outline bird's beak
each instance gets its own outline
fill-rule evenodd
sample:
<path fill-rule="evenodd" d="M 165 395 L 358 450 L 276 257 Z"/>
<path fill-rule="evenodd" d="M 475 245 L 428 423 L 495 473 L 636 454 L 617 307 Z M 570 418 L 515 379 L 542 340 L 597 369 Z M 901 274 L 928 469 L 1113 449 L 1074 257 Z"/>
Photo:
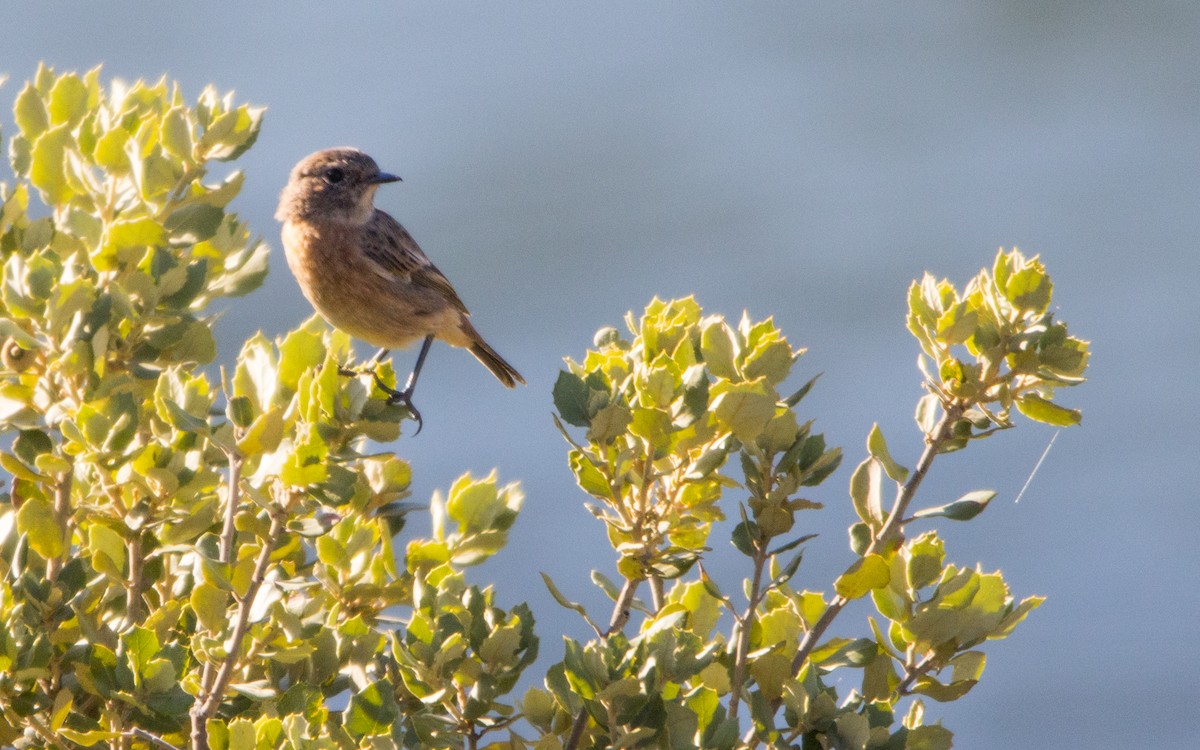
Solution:
<path fill-rule="evenodd" d="M 401 177 L 385 172 L 379 172 L 368 181 L 372 184 L 380 184 L 401 181 Z"/>

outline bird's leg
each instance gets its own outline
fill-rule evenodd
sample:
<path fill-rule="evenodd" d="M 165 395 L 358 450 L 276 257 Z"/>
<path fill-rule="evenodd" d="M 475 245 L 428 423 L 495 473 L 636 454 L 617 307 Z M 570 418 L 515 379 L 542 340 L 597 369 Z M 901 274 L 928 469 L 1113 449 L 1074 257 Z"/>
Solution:
<path fill-rule="evenodd" d="M 403 390 L 398 391 L 387 386 L 375 375 L 376 383 L 388 396 L 388 403 L 392 405 L 401 405 L 406 407 L 418 424 L 417 435 L 423 426 L 423 422 L 420 414 L 413 404 L 411 397 L 424 362 L 434 339 L 434 335 L 430 335 L 425 338 L 413 370 L 407 380 Z M 387 350 L 381 350 L 375 359 L 375 363 L 387 354 Z"/>

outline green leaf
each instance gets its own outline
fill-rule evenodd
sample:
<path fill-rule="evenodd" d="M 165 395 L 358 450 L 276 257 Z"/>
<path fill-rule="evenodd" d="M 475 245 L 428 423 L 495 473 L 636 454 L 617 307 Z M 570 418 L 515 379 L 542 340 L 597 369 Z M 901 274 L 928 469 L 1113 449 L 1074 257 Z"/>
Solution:
<path fill-rule="evenodd" d="M 123 735 L 119 732 L 105 731 L 101 730 L 81 731 L 71 729 L 63 727 L 56 732 L 69 741 L 86 747 L 90 747 L 102 742 L 111 743 Z"/>
<path fill-rule="evenodd" d="M 1023 395 L 1016 400 L 1016 405 L 1019 411 L 1027 417 L 1036 421 L 1052 425 L 1065 427 L 1075 425 L 1080 423 L 1082 416 L 1080 410 L 1070 409 L 1056 404 L 1034 393 L 1028 393 Z"/>
<path fill-rule="evenodd" d="M 876 458 L 868 458 L 859 464 L 850 480 L 850 493 L 855 510 L 861 519 L 873 529 L 882 528 L 884 521 L 881 494 L 881 464 Z"/>
<path fill-rule="evenodd" d="M 209 434 L 209 426 L 206 421 L 189 413 L 171 399 L 163 398 L 160 403 L 165 410 L 165 419 L 176 429 L 186 433 Z"/>
<path fill-rule="evenodd" d="M 19 532 L 26 535 L 30 546 L 38 555 L 47 560 L 61 557 L 68 549 L 67 531 L 55 512 L 51 501 L 40 494 L 26 499 L 17 512 L 17 527 Z"/>
<path fill-rule="evenodd" d="M 888 564 L 879 554 L 871 554 L 857 561 L 843 574 L 834 583 L 835 589 L 839 595 L 851 600 L 860 598 L 868 593 L 873 589 L 885 586 L 890 582 L 890 569 Z"/>
<path fill-rule="evenodd" d="M 279 345 L 278 377 L 280 382 L 293 392 L 298 388 L 301 377 L 306 373 L 314 371 L 325 359 L 327 352 L 323 334 L 324 326 L 320 319 L 315 316 L 308 319 L 303 325 L 289 333 Z"/>
<path fill-rule="evenodd" d="M 749 671 L 765 697 L 771 700 L 776 700 L 782 695 L 783 685 L 792 679 L 791 656 L 777 651 L 764 654 L 750 661 Z"/>
<path fill-rule="evenodd" d="M 389 680 L 383 679 L 372 683 L 351 698 L 349 705 L 343 713 L 343 727 L 354 736 L 361 737 L 390 734 L 401 716 L 395 697 L 395 689 Z"/>
<path fill-rule="evenodd" d="M 810 391 L 822 374 L 819 373 L 808 381 L 804 385 L 785 400 L 786 405 L 790 408 L 795 407 Z"/>
<path fill-rule="evenodd" d="M 263 242 L 257 242 L 247 249 L 232 253 L 225 258 L 225 272 L 211 283 L 208 290 L 212 295 L 236 297 L 244 295 L 260 287 L 267 274 L 270 246 Z"/>
<path fill-rule="evenodd" d="M 137 681 L 144 677 L 151 662 L 159 653 L 161 645 L 154 631 L 141 627 L 135 627 L 122 635 L 120 639 L 127 662 Z"/>
<path fill-rule="evenodd" d="M 553 402 L 561 418 L 568 423 L 580 427 L 587 427 L 590 423 L 590 416 L 588 412 L 588 388 L 583 379 L 578 376 L 564 370 L 560 371 L 553 389 Z"/>
<path fill-rule="evenodd" d="M 966 681 L 977 682 L 981 677 L 986 664 L 986 653 L 979 651 L 965 651 L 954 656 L 948 664 L 952 669 L 952 683 Z"/>
<path fill-rule="evenodd" d="M 1028 260 L 1026 265 L 1012 275 L 1004 286 L 1003 293 L 1014 306 L 1021 310 L 1040 314 L 1046 311 L 1050 303 L 1053 284 L 1046 274 L 1043 265 L 1035 259 Z"/>
<path fill-rule="evenodd" d="M 210 583 L 202 581 L 193 587 L 188 601 L 201 626 L 211 632 L 220 634 L 228 624 L 228 618 L 226 612 L 228 601 L 228 593 L 220 588 Z"/>
<path fill-rule="evenodd" d="M 915 419 L 922 432 L 927 436 L 932 436 L 941 416 L 940 402 L 937 395 L 930 393 L 920 399 L 916 408 Z"/>
<path fill-rule="evenodd" d="M 176 106 L 172 108 L 163 116 L 160 126 L 160 139 L 165 149 L 174 156 L 186 162 L 192 161 L 193 145 L 192 130 L 185 107 Z"/>
<path fill-rule="evenodd" d="M 163 226 L 176 241 L 193 244 L 207 240 L 214 236 L 225 217 L 225 213 L 221 208 L 201 203 L 191 203 L 174 210 L 166 219 Z"/>
<path fill-rule="evenodd" d="M 755 553 L 755 546 L 754 541 L 760 533 L 757 525 L 750 521 L 745 520 L 736 526 L 732 533 L 732 542 L 736 549 L 749 557 L 753 557 Z"/>
<path fill-rule="evenodd" d="M 456 521 L 464 532 L 479 532 L 491 529 L 495 520 L 505 506 L 497 491 L 494 474 L 483 480 L 475 480 L 467 473 L 457 479 L 451 487 L 446 505 L 448 516 Z"/>
<path fill-rule="evenodd" d="M 909 587 L 914 590 L 923 588 L 933 583 L 941 574 L 945 556 L 943 543 L 934 533 L 930 532 L 922 535 L 910 543 L 908 550 L 909 559 L 907 564 L 906 573 Z"/>
<path fill-rule="evenodd" d="M 630 433 L 641 438 L 656 452 L 665 453 L 669 447 L 672 427 L 670 415 L 660 410 L 651 408 L 637 408 L 632 411 L 632 418 L 629 423 L 628 428 Z"/>
<path fill-rule="evenodd" d="M 949 750 L 953 745 L 953 732 L 939 725 L 926 725 L 912 728 L 908 731 L 903 750 Z"/>
<path fill-rule="evenodd" d="M 71 198 L 72 192 L 67 182 L 65 168 L 67 147 L 75 142 L 68 127 L 65 123 L 46 131 L 32 144 L 29 181 L 39 189 L 44 201 L 51 207 L 63 205 Z"/>
<path fill-rule="evenodd" d="M 589 441 L 602 445 L 609 445 L 613 440 L 622 435 L 629 426 L 633 418 L 630 409 L 622 403 L 611 403 L 602 407 L 591 417 L 589 426 L 586 436 Z"/>
<path fill-rule="evenodd" d="M 908 469 L 898 464 L 891 456 L 885 438 L 877 423 L 872 428 L 868 436 L 867 445 L 869 453 L 880 462 L 886 474 L 893 480 L 899 483 L 905 482 L 909 474 Z"/>
<path fill-rule="evenodd" d="M 117 581 L 124 582 L 125 568 L 127 556 L 124 540 L 116 531 L 101 523 L 94 522 L 87 527 L 88 546 L 91 556 L 91 563 L 93 568 Z"/>
<path fill-rule="evenodd" d="M 713 376 L 736 381 L 739 377 L 735 363 L 736 346 L 733 333 L 724 319 L 718 316 L 712 316 L 701 322 L 701 355 L 707 368 Z"/>
<path fill-rule="evenodd" d="M 949 307 L 937 320 L 936 328 L 938 339 L 945 344 L 952 345 L 963 343 L 975 333 L 979 321 L 977 312 L 969 308 L 966 300 Z"/>
<path fill-rule="evenodd" d="M 734 383 L 727 381 L 715 383 L 710 392 L 714 396 L 710 408 L 720 428 L 731 432 L 744 443 L 753 442 L 763 430 L 770 419 L 774 416 L 776 408 L 776 398 L 763 378 L 752 382 Z"/>
<path fill-rule="evenodd" d="M 22 134 L 25 138 L 32 142 L 49 128 L 50 122 L 48 113 L 42 98 L 32 84 L 28 83 L 17 96 L 14 107 L 14 115 L 16 123 Z"/>
<path fill-rule="evenodd" d="M 1029 613 L 1038 608 L 1044 603 L 1045 598 L 1040 596 L 1032 596 L 1024 599 L 1014 608 L 1005 615 L 996 629 L 989 637 L 994 638 L 1004 638 L 1011 634 L 1015 627 L 1027 617 Z"/>
<path fill-rule="evenodd" d="M 957 700 L 967 694 L 976 683 L 975 680 L 956 681 L 949 684 L 945 684 L 934 678 L 926 675 L 918 678 L 913 685 L 913 692 L 930 697 L 939 702 L 951 702 Z"/>
<path fill-rule="evenodd" d="M 873 537 L 872 529 L 866 522 L 858 522 L 853 524 L 849 529 L 850 546 L 853 552 L 858 555 L 863 555 L 869 547 Z"/>
<path fill-rule="evenodd" d="M 143 248 L 166 245 L 167 236 L 162 225 L 150 217 L 144 216 L 139 218 L 119 220 L 109 224 L 101 254 L 106 257 L 117 258 L 134 257 L 121 251 L 138 249 L 138 256 Z"/>
<path fill-rule="evenodd" d="M 235 396 L 228 399 L 226 414 L 227 418 L 235 425 L 240 428 L 247 428 L 254 422 L 255 418 L 254 405 L 248 396 Z"/>
<path fill-rule="evenodd" d="M 80 123 L 87 112 L 87 90 L 82 80 L 76 75 L 72 73 L 64 75 L 57 80 L 50 93 L 48 111 L 52 124 L 65 124 L 72 128 Z"/>
<path fill-rule="evenodd" d="M 578 613 L 586 620 L 590 621 L 589 617 L 583 605 L 569 600 L 562 594 L 546 572 L 539 572 L 542 578 L 546 587 L 551 595 L 560 606 Z"/>
<path fill-rule="evenodd" d="M 727 459 L 729 446 L 723 441 L 704 450 L 693 462 L 685 478 L 692 481 L 704 479 L 723 466 Z"/>
<path fill-rule="evenodd" d="M 569 454 L 569 463 L 578 484 L 586 492 L 595 497 L 602 499 L 607 499 L 611 497 L 612 491 L 605 477 L 592 461 L 581 451 L 577 449 L 572 449 Z"/>
<path fill-rule="evenodd" d="M 989 490 L 978 490 L 967 493 L 954 502 L 941 506 L 919 510 L 913 514 L 913 518 L 945 517 L 952 520 L 963 521 L 972 519 L 984 510 L 997 493 Z"/>
<path fill-rule="evenodd" d="M 130 168 L 130 163 L 126 148 L 131 136 L 129 132 L 118 126 L 105 132 L 97 139 L 93 149 L 92 157 L 98 166 L 111 172 L 115 175 L 122 175 L 128 172 Z"/>

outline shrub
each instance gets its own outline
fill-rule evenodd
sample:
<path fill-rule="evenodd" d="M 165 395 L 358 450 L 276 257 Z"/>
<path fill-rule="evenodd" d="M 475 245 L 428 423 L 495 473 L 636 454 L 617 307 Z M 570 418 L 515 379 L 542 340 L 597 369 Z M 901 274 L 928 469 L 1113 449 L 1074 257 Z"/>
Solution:
<path fill-rule="evenodd" d="M 911 471 L 893 458 L 878 426 L 867 437 L 867 456 L 851 476 L 853 560 L 828 593 L 792 589 L 817 502 L 809 497 L 842 460 L 798 409 L 813 380 L 789 394 L 784 389 L 801 354 L 770 320 L 729 322 L 688 299 L 652 302 L 626 329 L 603 328 L 584 357 L 561 373 L 552 394 L 572 471 L 614 548 L 618 584 L 598 571 L 592 579 L 615 602 L 610 618 L 597 621 L 544 577 L 555 600 L 581 615 L 596 633 L 587 644 L 566 638 L 563 658 L 516 704 L 507 697 L 539 653 L 532 612 L 523 604 L 504 609 L 492 588 L 468 584 L 463 571 L 500 551 L 521 507 L 522 491 L 495 478 L 464 476 L 430 501 L 430 531 L 423 537 L 406 530 L 411 466 L 377 444 L 397 440 L 404 411 L 375 392 L 372 375 L 345 376 L 351 342 L 315 318 L 273 342 L 258 334 L 244 344 L 231 371 L 213 369 L 212 302 L 253 291 L 266 273 L 267 249 L 228 208 L 243 182 L 237 170 L 211 183 L 210 170 L 241 155 L 257 139 L 264 112 L 207 89 L 193 104 L 167 83 L 101 86 L 99 69 L 82 76 L 41 68 L 15 98 L 16 133 L 9 143 L 16 183 L 0 187 L 0 428 L 8 437 L 0 461 L 12 480 L 0 503 L 0 745 L 230 748 L 731 747 L 941 748 L 950 746 L 949 730 L 925 723 L 922 699 L 955 700 L 968 692 L 984 670 L 983 642 L 1007 636 L 1041 599 L 1013 599 L 1001 575 L 952 564 L 931 522 L 974 518 L 995 494 L 976 490 L 949 504 L 915 509 L 918 488 L 936 457 L 1011 426 L 1013 409 L 1048 424 L 1074 425 L 1080 414 L 1054 402 L 1054 389 L 1082 382 L 1088 348 L 1049 313 L 1052 285 L 1039 260 L 1004 251 L 962 291 L 928 276 L 910 290 L 909 328 L 921 343 L 927 392 L 915 411 L 926 447 Z M 704 570 L 715 521 L 736 518 L 732 539 L 748 569 L 740 594 L 724 592 Z M 848 603 L 871 598 L 870 637 L 834 637 L 828 631 Z M 829 676 L 849 670 L 859 687 L 839 696 Z"/>

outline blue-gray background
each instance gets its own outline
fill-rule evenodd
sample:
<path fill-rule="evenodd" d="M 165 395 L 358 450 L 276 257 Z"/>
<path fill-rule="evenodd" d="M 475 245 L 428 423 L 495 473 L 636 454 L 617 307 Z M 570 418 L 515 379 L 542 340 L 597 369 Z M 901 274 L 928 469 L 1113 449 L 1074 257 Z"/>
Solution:
<path fill-rule="evenodd" d="M 804 408 L 847 454 L 846 464 L 816 495 L 830 507 L 803 520 L 822 535 L 811 546 L 798 585 L 822 589 L 848 561 L 846 481 L 873 420 L 882 423 L 896 454 L 914 460 L 920 446 L 910 414 L 919 394 L 915 343 L 903 328 L 905 286 L 926 269 L 962 284 L 1003 245 L 1042 255 L 1055 279 L 1059 314 L 1095 346 L 1090 383 L 1062 396 L 1085 412 L 1083 427 L 1062 432 L 1019 505 L 1012 502 L 1054 432 L 1028 424 L 937 463 L 921 500 L 932 504 L 984 486 L 1001 496 L 977 522 L 946 529 L 953 560 L 1003 569 L 1017 595 L 1045 594 L 1050 601 L 1007 641 L 990 644 L 986 678 L 965 701 L 928 708 L 956 731 L 960 748 L 1194 747 L 1198 656 L 1196 433 L 1200 195 L 1200 11 L 1195 3 L 1028 2 L 979 3 L 520 3 L 336 4 L 168 3 L 6 4 L 0 70 L 12 76 L 0 97 L 9 102 L 42 58 L 61 71 L 104 64 L 106 76 L 179 79 L 190 100 L 209 82 L 270 110 L 259 143 L 241 162 L 248 180 L 236 207 L 274 247 L 266 288 L 231 307 L 219 326 L 223 363 L 255 329 L 278 335 L 310 315 L 279 252 L 273 204 L 293 162 L 317 148 L 355 144 L 406 180 L 380 192 L 380 203 L 404 222 L 471 305 L 480 329 L 529 379 L 529 387 L 509 393 L 461 351 L 436 348 L 417 394 L 427 422 L 423 434 L 395 445 L 416 467 L 415 495 L 423 499 L 467 469 L 522 482 L 529 497 L 509 548 L 472 578 L 495 581 L 501 603 L 529 600 L 538 615 L 545 664 L 561 655 L 560 634 L 587 635 L 574 617 L 554 605 L 532 572 L 550 570 L 564 591 L 607 616 L 586 571 L 613 569 L 601 528 L 583 509 L 550 418 L 550 389 L 563 355 L 580 355 L 595 329 L 658 296 L 694 294 L 710 313 L 773 315 L 795 343 L 811 348 L 800 374 L 826 373 Z M 719 578 L 732 590 L 738 562 L 721 528 L 713 536 Z M 842 628 L 862 630 L 862 610 L 846 613 Z"/>

